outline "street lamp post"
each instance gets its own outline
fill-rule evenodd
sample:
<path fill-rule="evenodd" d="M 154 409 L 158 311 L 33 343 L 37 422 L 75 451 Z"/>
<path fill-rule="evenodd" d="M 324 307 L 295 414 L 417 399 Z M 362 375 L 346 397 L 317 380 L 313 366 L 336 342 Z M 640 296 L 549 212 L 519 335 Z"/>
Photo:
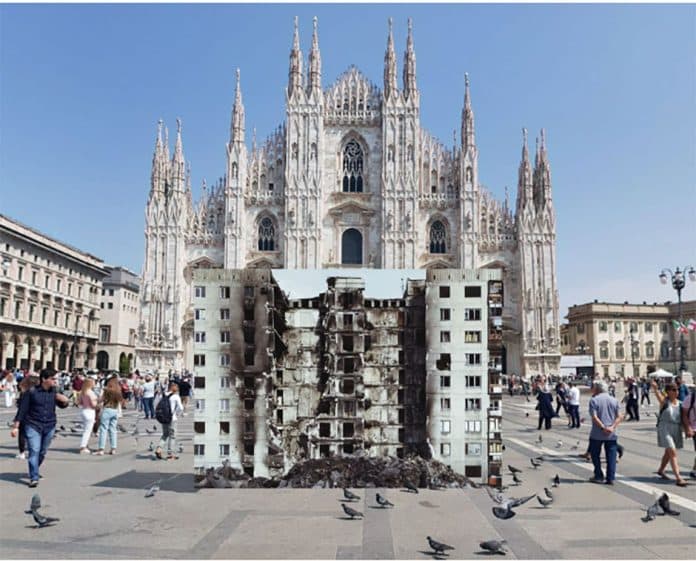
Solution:
<path fill-rule="evenodd" d="M 636 347 L 637 342 L 633 336 L 634 330 L 630 328 L 629 332 L 630 340 L 630 347 L 632 366 L 632 376 L 636 375 L 635 361 Z"/>
<path fill-rule="evenodd" d="M 668 278 L 671 277 L 672 287 L 677 291 L 678 299 L 678 314 L 680 325 L 683 321 L 682 312 L 682 305 L 681 292 L 686 283 L 685 272 L 687 268 L 681 270 L 678 266 L 674 272 L 670 269 L 663 269 L 659 277 L 662 284 L 667 284 Z M 685 356 L 685 348 L 683 331 L 680 330 L 680 339 L 679 343 L 680 355 L 680 364 L 679 368 L 680 372 L 686 371 Z M 688 272 L 689 281 L 696 282 L 696 270 L 690 266 Z"/>
<path fill-rule="evenodd" d="M 587 349 L 588 348 L 586 343 L 583 341 L 581 341 L 576 348 L 576 351 L 584 355 Z"/>

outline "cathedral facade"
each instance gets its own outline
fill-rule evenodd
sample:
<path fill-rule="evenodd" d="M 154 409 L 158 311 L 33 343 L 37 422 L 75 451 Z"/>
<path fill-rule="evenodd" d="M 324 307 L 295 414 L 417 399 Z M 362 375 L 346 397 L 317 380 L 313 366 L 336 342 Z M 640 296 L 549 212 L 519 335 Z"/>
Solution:
<path fill-rule="evenodd" d="M 505 290 L 503 315 L 506 371 L 529 375 L 558 372 L 560 360 L 558 293 L 556 283 L 556 233 L 549 164 L 544 133 L 537 139 L 534 163 L 530 161 L 524 129 L 515 208 L 497 200 L 480 184 L 474 118 L 469 80 L 466 76 L 458 146 L 447 147 L 421 127 L 414 38 L 410 19 L 400 85 L 390 20 L 381 90 L 353 66 L 326 89 L 324 85 L 316 17 L 306 71 L 296 21 L 290 54 L 285 121 L 258 147 L 254 137 L 249 151 L 239 70 L 232 112 L 225 173 L 213 186 L 203 185 L 200 201 L 193 203 L 189 169 L 184 156 L 181 122 L 177 120 L 177 136 L 171 157 L 166 130 L 160 121 L 152 164 L 151 187 L 146 209 L 145 248 L 137 354 L 141 369 L 166 370 L 192 369 L 193 311 L 191 275 L 195 268 L 433 268 L 502 268 Z"/>

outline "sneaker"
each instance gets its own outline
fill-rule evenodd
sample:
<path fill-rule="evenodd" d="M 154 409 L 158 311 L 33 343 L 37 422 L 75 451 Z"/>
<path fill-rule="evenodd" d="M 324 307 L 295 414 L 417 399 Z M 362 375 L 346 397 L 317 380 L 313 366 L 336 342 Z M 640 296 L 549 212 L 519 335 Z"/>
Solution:
<path fill-rule="evenodd" d="M 689 475 L 691 478 L 696 479 L 696 470 L 694 470 L 690 472 Z"/>
<path fill-rule="evenodd" d="M 613 480 L 611 481 L 607 480 L 606 482 L 606 486 L 607 485 L 613 486 L 614 485 L 614 481 Z"/>
<path fill-rule="evenodd" d="M 34 488 L 38 486 L 39 482 L 38 480 L 31 480 L 29 484 L 27 485 L 31 488 Z"/>
<path fill-rule="evenodd" d="M 94 453 L 94 455 L 101 456 L 105 455 L 103 450 L 98 450 L 98 451 Z"/>
<path fill-rule="evenodd" d="M 92 453 L 88 448 L 84 448 L 80 450 L 80 454 L 90 455 Z"/>
<path fill-rule="evenodd" d="M 590 482 L 593 483 L 600 484 L 605 482 L 600 478 L 596 478 L 594 477 L 589 479 Z"/>
<path fill-rule="evenodd" d="M 116 455 L 116 449 L 111 449 L 109 453 L 111 455 Z"/>
<path fill-rule="evenodd" d="M 19 453 L 15 456 L 17 460 L 18 459 L 25 460 L 26 458 L 26 452 L 21 452 L 23 453 Z"/>

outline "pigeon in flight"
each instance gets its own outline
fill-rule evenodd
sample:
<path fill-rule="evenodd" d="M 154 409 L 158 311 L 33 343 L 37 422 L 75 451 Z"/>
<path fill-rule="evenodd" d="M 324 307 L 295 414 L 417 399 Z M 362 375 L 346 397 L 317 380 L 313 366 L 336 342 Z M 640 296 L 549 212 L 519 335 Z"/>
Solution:
<path fill-rule="evenodd" d="M 516 485 L 518 485 L 522 483 L 522 481 L 517 475 L 517 473 L 513 473 L 512 475 L 513 481 L 514 481 Z"/>
<path fill-rule="evenodd" d="M 41 502 L 40 497 L 38 494 L 34 494 L 32 497 L 30 505 L 29 510 L 24 511 L 26 515 L 27 514 L 31 514 L 32 512 L 41 508 Z"/>
<path fill-rule="evenodd" d="M 417 494 L 419 493 L 418 489 L 411 481 L 407 480 L 405 481 L 405 485 L 406 489 L 410 492 L 413 492 Z"/>
<path fill-rule="evenodd" d="M 34 520 L 39 528 L 43 528 L 44 527 L 49 526 L 60 520 L 58 518 L 48 517 L 42 515 L 35 509 L 29 511 L 32 515 Z"/>
<path fill-rule="evenodd" d="M 544 490 L 546 495 L 549 499 L 553 500 L 554 497 L 553 496 L 552 492 L 546 487 L 544 487 Z"/>
<path fill-rule="evenodd" d="M 558 474 L 556 474 L 553 479 L 553 487 L 558 487 L 560 484 L 560 478 Z"/>
<path fill-rule="evenodd" d="M 553 500 L 554 499 L 543 499 L 542 497 L 538 496 L 537 495 L 538 502 L 545 508 L 546 508 L 552 504 Z"/>
<path fill-rule="evenodd" d="M 492 553 L 499 553 L 505 556 L 506 551 L 503 545 L 507 543 L 506 540 L 488 540 L 490 541 L 481 542 L 479 545 L 482 550 L 488 551 Z"/>
<path fill-rule="evenodd" d="M 494 494 L 487 486 L 486 489 L 491 499 L 505 509 L 509 504 L 510 508 L 515 508 L 527 502 L 536 496 L 535 494 L 526 497 L 518 498 L 509 498 L 499 492 Z"/>
<path fill-rule="evenodd" d="M 440 554 L 449 555 L 444 551 L 456 549 L 452 546 L 439 542 L 435 540 L 429 536 L 427 536 L 427 540 L 430 547 L 436 554 Z"/>
<path fill-rule="evenodd" d="M 672 509 L 670 503 L 668 495 L 665 493 L 663 493 L 658 500 L 658 504 L 665 514 L 675 516 L 679 516 L 680 512 Z"/>
<path fill-rule="evenodd" d="M 378 493 L 376 493 L 376 500 L 379 505 L 384 508 L 393 507 L 394 507 L 393 503 L 392 503 Z"/>
<path fill-rule="evenodd" d="M 343 488 L 343 494 L 344 498 L 350 501 L 357 501 L 361 498 L 360 497 L 352 493 L 349 489 L 345 488 Z"/>
<path fill-rule="evenodd" d="M 156 482 L 149 488 L 145 495 L 145 499 L 146 498 L 154 497 L 156 493 L 160 490 L 159 483 L 160 482 Z"/>
<path fill-rule="evenodd" d="M 349 507 L 344 503 L 341 503 L 341 505 L 346 515 L 348 515 L 353 520 L 356 516 L 362 518 L 363 514 Z"/>
<path fill-rule="evenodd" d="M 640 519 L 644 522 L 649 522 L 655 519 L 655 518 L 659 513 L 659 507 L 660 509 L 659 501 L 657 501 L 647 508 L 646 515 Z"/>
<path fill-rule="evenodd" d="M 508 468 L 510 472 L 514 474 L 516 473 L 520 473 L 523 471 L 513 466 L 508 464 Z"/>
<path fill-rule="evenodd" d="M 516 512 L 512 510 L 511 502 L 507 502 L 506 506 L 495 506 L 491 509 L 495 517 L 504 520 L 509 519 L 515 516 Z"/>
<path fill-rule="evenodd" d="M 542 462 L 539 461 L 534 458 L 530 458 L 530 462 L 532 466 L 536 469 L 542 465 Z"/>

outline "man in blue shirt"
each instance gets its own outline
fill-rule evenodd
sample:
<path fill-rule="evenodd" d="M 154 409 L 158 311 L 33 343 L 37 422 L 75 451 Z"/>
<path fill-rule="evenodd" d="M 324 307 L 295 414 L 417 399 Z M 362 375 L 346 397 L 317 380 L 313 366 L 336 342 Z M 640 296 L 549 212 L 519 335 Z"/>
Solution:
<path fill-rule="evenodd" d="M 681 375 L 675 378 L 675 383 L 677 387 L 678 391 L 678 399 L 682 404 L 689 393 L 687 386 L 682 381 Z"/>
<path fill-rule="evenodd" d="M 29 390 L 22 400 L 11 433 L 12 438 L 16 438 L 20 423 L 23 423 L 29 453 L 28 460 L 29 476 L 30 480 L 29 487 L 37 487 L 39 480 L 39 467 L 43 462 L 55 431 L 56 420 L 55 406 L 57 405 L 62 408 L 68 407 L 69 399 L 64 395 L 57 392 L 57 379 L 55 370 L 45 369 L 40 372 L 40 384 Z"/>
<path fill-rule="evenodd" d="M 613 485 L 615 480 L 617 449 L 617 436 L 616 429 L 623 419 L 618 400 L 607 393 L 607 384 L 601 380 L 595 380 L 592 386 L 592 397 L 589 403 L 589 414 L 592 421 L 592 426 L 590 434 L 590 453 L 594 467 L 594 476 L 589 480 L 594 483 L 602 483 L 604 479 L 602 472 L 600 456 L 603 443 L 606 456 L 606 484 Z"/>

